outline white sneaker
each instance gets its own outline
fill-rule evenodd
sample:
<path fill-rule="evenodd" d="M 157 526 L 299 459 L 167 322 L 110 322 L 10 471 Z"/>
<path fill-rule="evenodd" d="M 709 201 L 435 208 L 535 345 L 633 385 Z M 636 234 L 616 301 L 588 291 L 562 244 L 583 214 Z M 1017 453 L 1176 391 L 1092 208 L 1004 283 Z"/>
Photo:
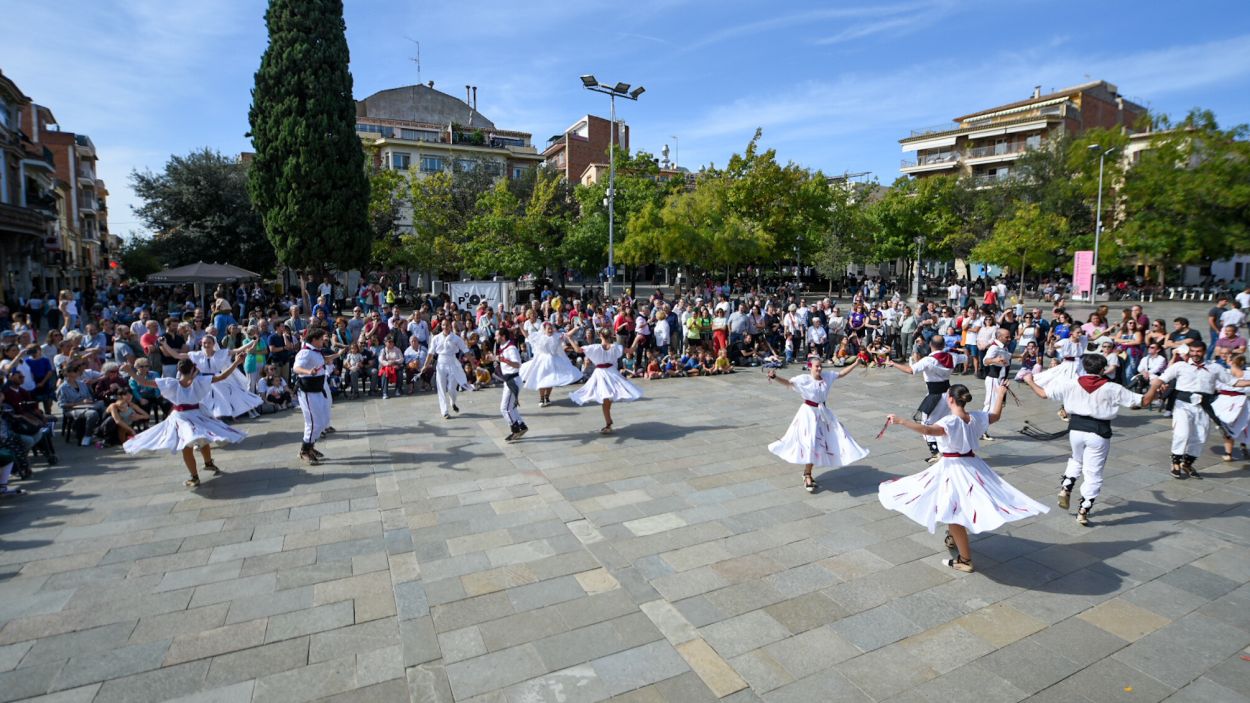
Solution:
<path fill-rule="evenodd" d="M 84 436 L 81 441 L 80 446 L 85 447 L 91 446 L 92 441 L 90 437 Z"/>
<path fill-rule="evenodd" d="M 388 394 L 384 392 L 382 395 L 382 399 L 385 400 L 389 398 Z"/>

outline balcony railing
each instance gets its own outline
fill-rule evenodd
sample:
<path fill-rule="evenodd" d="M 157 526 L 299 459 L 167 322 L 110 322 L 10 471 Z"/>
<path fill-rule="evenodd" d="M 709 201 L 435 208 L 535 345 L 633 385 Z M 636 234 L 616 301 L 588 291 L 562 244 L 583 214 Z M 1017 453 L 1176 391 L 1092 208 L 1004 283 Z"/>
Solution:
<path fill-rule="evenodd" d="M 957 129 L 958 125 L 953 122 L 948 122 L 940 124 L 917 128 L 910 130 L 909 138 L 913 138 L 930 134 L 943 132 Z"/>
<path fill-rule="evenodd" d="M 972 184 L 976 187 L 989 187 L 1003 184 L 1022 178 L 1018 173 L 1009 172 L 1000 174 L 976 174 L 971 177 Z"/>
<path fill-rule="evenodd" d="M 901 168 L 907 168 L 922 166 L 940 164 L 952 164 L 957 162 L 960 157 L 958 153 L 953 152 L 941 152 L 930 154 L 918 154 L 917 160 L 901 160 Z"/>
<path fill-rule="evenodd" d="M 966 150 L 966 158 L 973 159 L 995 156 L 1011 155 L 1023 153 L 1029 150 L 1039 147 L 1041 143 L 1032 143 L 1025 141 L 1017 141 L 1019 142 L 1003 143 L 973 147 Z"/>

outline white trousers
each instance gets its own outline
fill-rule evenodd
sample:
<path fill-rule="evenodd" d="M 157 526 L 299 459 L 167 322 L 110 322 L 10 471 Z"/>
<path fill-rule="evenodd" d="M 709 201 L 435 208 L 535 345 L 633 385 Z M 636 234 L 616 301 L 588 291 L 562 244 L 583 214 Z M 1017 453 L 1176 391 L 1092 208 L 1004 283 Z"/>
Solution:
<path fill-rule="evenodd" d="M 1186 455 L 1196 457 L 1200 456 L 1208 435 L 1210 419 L 1200 405 L 1178 400 L 1173 408 L 1172 426 L 1173 430 L 1171 448 L 1171 454 Z"/>
<path fill-rule="evenodd" d="M 503 417 L 511 426 L 524 423 L 518 408 L 518 399 L 509 385 L 506 382 L 503 387 L 503 394 L 501 399 L 500 410 Z M 513 381 L 519 383 L 519 379 Z"/>
<path fill-rule="evenodd" d="M 1098 497 L 1103 480 L 1103 472 L 1109 452 L 1111 440 L 1090 432 L 1071 430 L 1069 436 L 1072 454 L 1068 461 L 1064 474 L 1065 478 L 1076 480 L 1083 476 L 1080 493 L 1083 498 L 1092 500 Z"/>
<path fill-rule="evenodd" d="M 457 401 L 459 380 L 463 372 L 456 367 L 437 365 L 435 374 L 438 399 L 441 415 L 448 415 L 451 407 L 455 405 Z"/>
<path fill-rule="evenodd" d="M 297 392 L 304 423 L 304 432 L 302 441 L 307 444 L 312 444 L 316 442 L 322 433 L 330 424 L 331 404 L 328 392 L 316 393 L 306 393 L 302 390 Z"/>
<path fill-rule="evenodd" d="M 991 411 L 997 388 L 1004 383 L 1005 378 L 995 378 L 988 375 L 984 380 L 985 396 L 982 411 L 988 413 Z"/>

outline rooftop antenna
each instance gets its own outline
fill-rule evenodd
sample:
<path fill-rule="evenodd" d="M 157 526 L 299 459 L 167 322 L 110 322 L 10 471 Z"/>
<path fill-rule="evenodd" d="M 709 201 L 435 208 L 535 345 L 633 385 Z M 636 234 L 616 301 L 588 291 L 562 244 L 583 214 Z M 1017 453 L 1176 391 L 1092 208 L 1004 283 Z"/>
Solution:
<path fill-rule="evenodd" d="M 417 84 L 422 84 L 420 54 L 420 41 L 409 37 L 405 37 L 411 42 L 415 44 L 416 49 L 416 53 L 415 57 L 409 57 L 409 60 L 414 62 L 416 65 L 418 79 Z"/>

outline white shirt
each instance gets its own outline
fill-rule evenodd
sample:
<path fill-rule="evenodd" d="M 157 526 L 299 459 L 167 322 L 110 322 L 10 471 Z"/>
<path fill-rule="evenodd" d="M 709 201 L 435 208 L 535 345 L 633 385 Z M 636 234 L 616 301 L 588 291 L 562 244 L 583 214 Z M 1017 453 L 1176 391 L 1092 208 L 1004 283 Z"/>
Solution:
<path fill-rule="evenodd" d="M 460 336 L 453 332 L 446 334 L 440 332 L 431 339 L 430 353 L 437 354 L 437 365 L 446 368 L 456 368 L 459 364 L 456 355 L 468 353 L 468 347 Z"/>
<path fill-rule="evenodd" d="M 822 325 L 814 325 L 807 330 L 807 340 L 809 344 L 817 345 L 821 345 L 825 343 L 827 339 L 827 333 L 825 329 Z"/>
<path fill-rule="evenodd" d="M 988 345 L 985 352 L 984 359 L 987 363 L 992 359 L 1003 359 L 1006 363 L 999 367 L 1005 371 L 1009 368 L 1012 356 L 1005 346 L 998 341 L 995 340 Z"/>
<path fill-rule="evenodd" d="M 1168 365 L 1167 357 L 1160 354 L 1144 355 L 1137 364 L 1137 373 L 1147 377 L 1160 375 Z"/>
<path fill-rule="evenodd" d="M 982 325 L 977 332 L 976 337 L 976 343 L 979 348 L 987 348 L 991 343 L 995 341 L 998 327 L 994 325 Z"/>
<path fill-rule="evenodd" d="M 520 353 L 515 344 L 509 343 L 498 351 L 498 356 L 500 360 L 499 372 L 504 376 L 512 376 L 519 373 L 521 361 Z M 502 360 L 509 360 L 517 365 L 504 364 Z"/>
<path fill-rule="evenodd" d="M 1175 387 L 1176 391 L 1195 392 L 1210 394 L 1216 392 L 1218 383 L 1233 384 L 1238 381 L 1224 367 L 1211 363 L 1197 365 L 1190 361 L 1182 363 L 1176 363 L 1166 369 L 1159 377 L 1163 382 L 1171 384 L 1175 381 Z"/>
<path fill-rule="evenodd" d="M 430 330 L 429 325 L 424 319 L 414 322 L 410 322 L 407 329 L 409 334 L 424 344 L 428 342 Z"/>
<path fill-rule="evenodd" d="M 318 349 L 305 345 L 303 345 L 294 360 L 293 367 L 314 370 L 311 376 L 322 376 L 326 375 L 325 366 L 326 363 L 324 357 Z"/>
<path fill-rule="evenodd" d="M 953 284 L 948 287 L 948 300 L 958 300 L 960 293 L 960 286 L 957 284 Z"/>
<path fill-rule="evenodd" d="M 1243 309 L 1250 307 L 1250 293 L 1244 291 L 1235 295 L 1235 299 L 1241 307 Z"/>
<path fill-rule="evenodd" d="M 935 425 L 944 429 L 946 434 L 935 437 L 939 452 L 963 454 L 971 452 L 976 452 L 979 448 L 979 438 L 987 433 L 989 425 L 988 414 L 980 411 L 971 411 L 967 413 L 970 417 L 969 422 L 965 422 L 955 415 L 949 415 L 936 422 Z"/>
<path fill-rule="evenodd" d="M 796 376 L 790 380 L 791 388 L 805 400 L 821 404 L 826 403 L 830 384 L 839 379 L 839 373 L 824 371 L 819 380 L 812 377 L 809 372 Z"/>
<path fill-rule="evenodd" d="M 947 368 L 941 365 L 932 355 L 927 356 L 911 365 L 912 375 L 921 375 L 925 382 L 937 382 L 949 380 L 954 367 L 966 362 L 966 355 L 950 353 L 953 368 Z"/>
<path fill-rule="evenodd" d="M 1220 316 L 1219 321 L 1221 327 L 1231 325 L 1235 327 L 1239 327 L 1245 322 L 1245 315 L 1242 310 L 1234 308 L 1230 308 Z"/>
<path fill-rule="evenodd" d="M 670 341 L 670 329 L 667 320 L 657 321 L 655 328 L 654 340 L 656 345 L 662 347 L 668 345 Z"/>
<path fill-rule="evenodd" d="M 1074 362 L 1082 356 L 1083 352 L 1082 346 L 1079 341 L 1071 337 L 1059 341 L 1057 345 L 1056 350 L 1061 360 L 1065 362 L 1071 358 Z"/>
<path fill-rule="evenodd" d="M 1085 390 L 1076 379 L 1058 381 L 1047 387 L 1047 394 L 1049 398 L 1061 403 L 1067 412 L 1103 420 L 1110 420 L 1117 416 L 1119 408 L 1140 405 L 1142 398 L 1140 394 L 1133 393 L 1117 383 L 1107 381 L 1091 393 Z"/>

